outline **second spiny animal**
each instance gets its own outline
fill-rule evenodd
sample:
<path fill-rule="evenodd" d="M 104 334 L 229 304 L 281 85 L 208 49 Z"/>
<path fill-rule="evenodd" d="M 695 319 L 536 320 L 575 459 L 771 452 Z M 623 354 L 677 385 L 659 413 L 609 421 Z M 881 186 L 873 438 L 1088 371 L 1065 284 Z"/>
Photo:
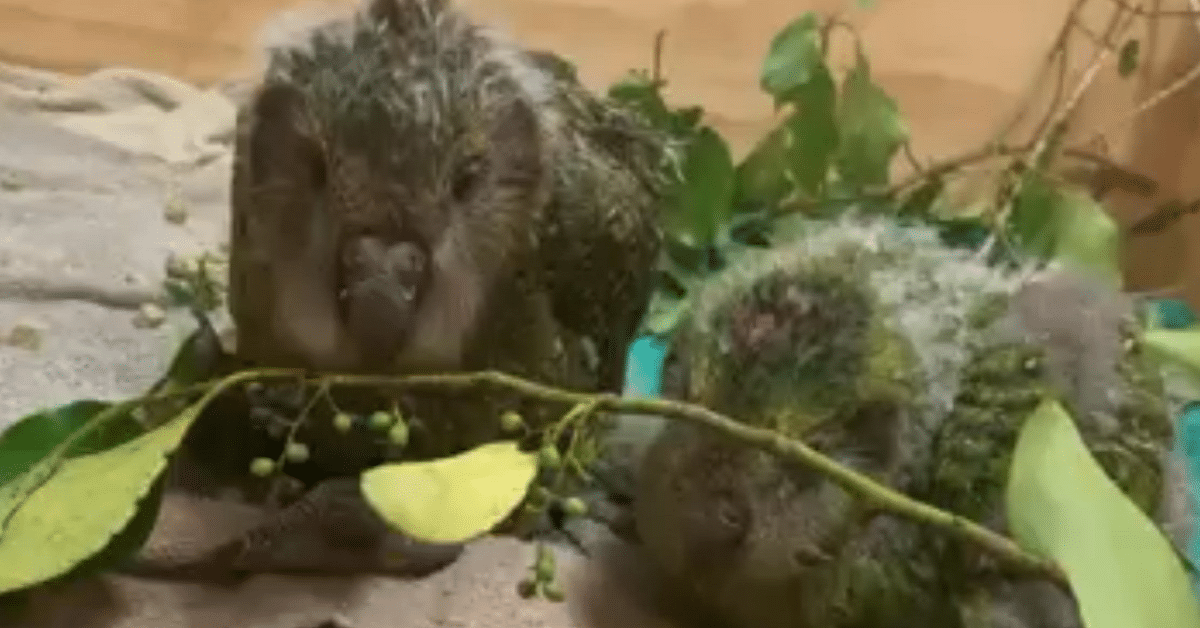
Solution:
<path fill-rule="evenodd" d="M 702 289 L 672 342 L 664 395 L 705 405 L 751 424 L 797 437 L 851 468 L 929 503 L 1006 532 L 1003 489 L 1019 429 L 1048 386 L 1062 396 L 1090 450 L 1115 484 L 1182 549 L 1192 529 L 1188 492 L 1176 458 L 1163 378 L 1136 343 L 1138 320 L 1132 301 L 1098 282 L 1066 271 L 1045 272 L 1031 279 L 984 266 L 969 253 L 944 247 L 935 232 L 877 221 L 817 224 L 779 250 L 743 259 Z M 674 422 L 665 428 L 645 457 L 636 498 L 636 527 L 654 568 L 666 574 L 669 587 L 732 628 L 893 628 L 918 625 L 952 628 L 1080 628 L 1075 601 L 1047 581 L 1013 576 L 980 552 L 931 528 L 871 508 L 817 472 L 744 446 L 696 425 Z"/>

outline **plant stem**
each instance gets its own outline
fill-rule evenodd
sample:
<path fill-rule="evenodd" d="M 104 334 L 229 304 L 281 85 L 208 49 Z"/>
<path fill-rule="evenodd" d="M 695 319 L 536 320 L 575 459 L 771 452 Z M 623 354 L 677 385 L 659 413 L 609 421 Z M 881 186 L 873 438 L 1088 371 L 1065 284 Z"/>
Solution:
<path fill-rule="evenodd" d="M 606 393 L 587 393 L 550 386 L 496 371 L 484 371 L 472 373 L 398 376 L 358 375 L 329 375 L 316 378 L 313 382 L 319 385 L 411 389 L 420 388 L 459 393 L 497 388 L 542 401 L 592 409 L 635 414 L 651 414 L 684 421 L 712 429 L 743 444 L 810 467 L 828 477 L 844 489 L 876 508 L 936 527 L 956 537 L 974 544 L 1008 564 L 1046 577 L 1061 585 L 1066 585 L 1066 577 L 1054 563 L 1026 552 L 1010 539 L 970 520 L 913 499 L 842 465 L 798 440 L 784 436 L 774 431 L 745 425 L 727 416 L 699 405 L 662 399 L 632 398 Z"/>

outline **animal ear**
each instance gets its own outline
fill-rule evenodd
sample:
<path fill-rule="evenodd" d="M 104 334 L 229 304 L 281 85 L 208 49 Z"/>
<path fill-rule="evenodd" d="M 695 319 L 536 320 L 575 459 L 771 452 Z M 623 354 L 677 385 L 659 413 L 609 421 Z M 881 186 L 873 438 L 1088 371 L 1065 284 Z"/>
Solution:
<path fill-rule="evenodd" d="M 542 145 L 538 118 L 530 104 L 524 100 L 518 98 L 512 100 L 497 113 L 491 132 L 491 145 L 493 153 L 493 161 L 498 179 L 507 184 L 536 184 L 542 177 Z"/>
<path fill-rule="evenodd" d="M 253 185 L 285 181 L 293 185 L 317 187 L 324 183 L 324 162 L 320 145 L 315 137 L 312 120 L 303 94 L 293 86 L 285 84 L 270 84 L 261 89 L 250 104 L 253 119 L 249 140 L 249 165 Z"/>

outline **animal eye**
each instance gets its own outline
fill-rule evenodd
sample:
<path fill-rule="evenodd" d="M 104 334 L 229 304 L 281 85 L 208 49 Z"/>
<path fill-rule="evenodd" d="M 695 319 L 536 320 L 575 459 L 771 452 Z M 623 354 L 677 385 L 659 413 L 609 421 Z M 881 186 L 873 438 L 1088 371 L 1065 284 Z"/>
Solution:
<path fill-rule="evenodd" d="M 454 199 L 461 201 L 467 199 L 475 190 L 483 178 L 486 168 L 485 159 L 481 156 L 474 155 L 466 158 L 456 167 L 451 184 L 451 193 Z"/>

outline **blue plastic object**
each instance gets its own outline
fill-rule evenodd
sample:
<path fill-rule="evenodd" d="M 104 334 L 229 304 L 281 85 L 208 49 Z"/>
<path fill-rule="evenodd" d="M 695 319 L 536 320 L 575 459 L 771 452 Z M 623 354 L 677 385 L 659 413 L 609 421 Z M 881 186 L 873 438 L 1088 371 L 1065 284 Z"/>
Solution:
<path fill-rule="evenodd" d="M 626 393 L 634 396 L 651 397 L 657 397 L 661 393 L 663 364 L 667 349 L 666 343 L 654 336 L 642 336 L 632 343 L 628 353 L 625 380 Z"/>
<path fill-rule="evenodd" d="M 1193 503 L 1200 503 L 1200 401 L 1193 401 L 1184 407 L 1177 426 L 1178 446 L 1185 459 L 1188 472 L 1190 490 Z M 1168 329 L 1181 329 L 1191 327 L 1197 323 L 1196 315 L 1184 301 L 1176 299 L 1161 299 L 1155 301 L 1154 305 L 1163 326 Z M 1188 550 L 1189 558 L 1194 565 L 1200 566 L 1200 520 L 1198 520 Z"/>
<path fill-rule="evenodd" d="M 1162 299 L 1155 301 L 1155 306 L 1163 326 L 1168 329 L 1180 329 L 1189 327 L 1197 323 L 1197 318 L 1185 301 L 1177 299 Z"/>

